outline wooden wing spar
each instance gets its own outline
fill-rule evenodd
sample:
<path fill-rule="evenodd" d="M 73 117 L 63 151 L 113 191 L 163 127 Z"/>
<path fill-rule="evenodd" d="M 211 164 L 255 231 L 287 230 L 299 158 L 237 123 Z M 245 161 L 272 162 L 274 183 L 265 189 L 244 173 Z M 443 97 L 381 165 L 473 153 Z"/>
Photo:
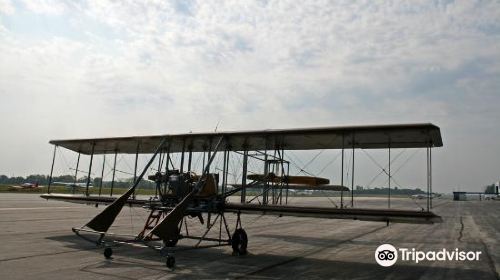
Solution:
<path fill-rule="evenodd" d="M 186 151 L 201 152 L 210 150 L 215 144 L 216 139 L 223 137 L 225 143 L 221 151 L 264 150 L 281 149 L 290 150 L 338 149 L 347 148 L 377 149 L 392 148 L 414 148 L 439 147 L 443 146 L 439 127 L 429 123 L 421 124 L 406 124 L 330 127 L 249 131 L 175 134 L 148 136 L 120 137 L 64 140 L 53 140 L 49 143 L 83 154 L 91 154 L 122 153 L 128 154 L 143 153 L 152 154 L 162 139 L 166 138 L 169 152 L 173 153 Z"/>
<path fill-rule="evenodd" d="M 347 219 L 363 221 L 374 221 L 400 223 L 424 224 L 441 223 L 443 218 L 431 212 L 394 209 L 377 209 L 355 208 L 313 207 L 282 205 L 264 205 L 252 204 L 226 203 L 224 211 L 228 212 L 249 214 L 300 217 L 331 219 Z M 77 203 L 94 205 L 99 204 L 111 204 L 117 199 L 110 197 L 75 197 L 74 195 L 56 194 L 43 194 L 41 198 Z M 146 207 L 151 201 L 148 199 L 130 199 L 126 201 L 126 205 L 134 207 Z"/>

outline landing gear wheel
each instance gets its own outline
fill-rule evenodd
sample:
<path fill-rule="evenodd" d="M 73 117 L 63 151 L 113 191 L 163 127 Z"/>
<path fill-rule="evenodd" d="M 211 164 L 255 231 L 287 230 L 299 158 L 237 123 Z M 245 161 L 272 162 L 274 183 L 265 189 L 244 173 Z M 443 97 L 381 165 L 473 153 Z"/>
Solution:
<path fill-rule="evenodd" d="M 108 247 L 104 249 L 104 255 L 106 259 L 111 259 L 111 257 L 113 253 L 112 248 Z"/>
<path fill-rule="evenodd" d="M 231 241 L 231 245 L 233 249 L 233 254 L 236 255 L 246 255 L 247 253 L 247 248 L 248 240 L 246 232 L 241 228 L 238 229 L 237 228 L 233 234 Z"/>
<path fill-rule="evenodd" d="M 175 263 L 175 257 L 171 255 L 169 255 L 168 257 L 167 255 L 166 264 L 167 267 L 172 269 L 173 267 L 174 269 Z"/>

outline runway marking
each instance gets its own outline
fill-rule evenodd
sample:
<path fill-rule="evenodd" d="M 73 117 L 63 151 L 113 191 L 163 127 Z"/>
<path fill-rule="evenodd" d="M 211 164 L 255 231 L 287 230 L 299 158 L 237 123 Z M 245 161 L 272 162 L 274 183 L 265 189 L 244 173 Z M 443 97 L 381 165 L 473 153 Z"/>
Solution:
<path fill-rule="evenodd" d="M 31 207 L 27 208 L 0 208 L 0 211 L 4 211 L 21 210 L 41 210 L 48 209 L 46 210 L 55 209 L 73 209 L 86 208 L 84 207 Z"/>

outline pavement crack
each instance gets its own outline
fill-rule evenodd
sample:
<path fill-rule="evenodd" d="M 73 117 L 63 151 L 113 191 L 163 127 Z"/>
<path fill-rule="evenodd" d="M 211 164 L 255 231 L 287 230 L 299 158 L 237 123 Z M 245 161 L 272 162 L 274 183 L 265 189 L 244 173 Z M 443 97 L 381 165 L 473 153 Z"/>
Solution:
<path fill-rule="evenodd" d="M 385 224 L 384 226 L 376 228 L 367 232 L 362 233 L 352 237 L 352 238 L 337 242 L 331 245 L 319 248 L 305 253 L 274 264 L 269 265 L 248 273 L 239 276 L 234 278 L 237 279 L 245 278 L 248 276 L 255 275 L 282 265 L 285 265 L 303 258 L 319 253 L 324 250 L 333 248 L 346 243 L 352 242 L 353 240 L 357 239 L 386 228 Z"/>
<path fill-rule="evenodd" d="M 459 236 L 457 240 L 460 242 L 462 242 L 463 235 L 464 225 L 463 220 L 463 216 L 460 216 L 460 221 L 461 227 L 459 231 Z"/>
<path fill-rule="evenodd" d="M 485 254 L 487 258 L 488 264 L 490 268 L 495 276 L 497 280 L 500 280 L 500 276 L 495 267 L 495 263 L 494 263 L 493 259 L 490 254 L 488 248 L 486 244 L 482 238 L 480 238 L 480 241 L 484 249 Z"/>

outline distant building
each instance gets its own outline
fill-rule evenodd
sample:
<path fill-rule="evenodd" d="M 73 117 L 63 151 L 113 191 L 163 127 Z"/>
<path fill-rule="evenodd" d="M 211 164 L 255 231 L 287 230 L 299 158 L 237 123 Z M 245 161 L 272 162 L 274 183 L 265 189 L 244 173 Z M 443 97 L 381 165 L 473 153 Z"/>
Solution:
<path fill-rule="evenodd" d="M 456 201 L 462 201 L 466 200 L 466 192 L 453 192 L 453 200 Z"/>

